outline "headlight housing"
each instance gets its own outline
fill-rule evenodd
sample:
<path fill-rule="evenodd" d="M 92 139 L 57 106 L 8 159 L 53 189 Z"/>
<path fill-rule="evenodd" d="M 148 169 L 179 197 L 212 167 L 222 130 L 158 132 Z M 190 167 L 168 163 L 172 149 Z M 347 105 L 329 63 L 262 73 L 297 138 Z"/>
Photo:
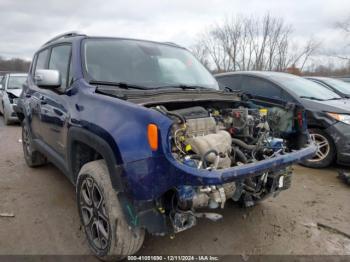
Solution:
<path fill-rule="evenodd" d="M 327 113 L 330 117 L 336 120 L 350 125 L 350 115 L 346 114 L 331 113 Z"/>

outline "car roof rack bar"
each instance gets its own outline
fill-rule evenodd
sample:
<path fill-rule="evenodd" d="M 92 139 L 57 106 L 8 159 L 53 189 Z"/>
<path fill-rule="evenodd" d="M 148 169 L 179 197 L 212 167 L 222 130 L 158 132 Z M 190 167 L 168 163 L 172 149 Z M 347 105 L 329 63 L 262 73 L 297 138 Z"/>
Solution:
<path fill-rule="evenodd" d="M 183 48 L 183 47 L 173 42 L 163 42 L 163 44 L 171 45 L 177 47 Z"/>
<path fill-rule="evenodd" d="M 85 35 L 76 31 L 68 31 L 70 32 L 66 32 L 58 35 L 54 37 L 48 41 L 43 45 L 45 45 L 60 39 L 62 38 L 71 37 L 79 35 Z"/>

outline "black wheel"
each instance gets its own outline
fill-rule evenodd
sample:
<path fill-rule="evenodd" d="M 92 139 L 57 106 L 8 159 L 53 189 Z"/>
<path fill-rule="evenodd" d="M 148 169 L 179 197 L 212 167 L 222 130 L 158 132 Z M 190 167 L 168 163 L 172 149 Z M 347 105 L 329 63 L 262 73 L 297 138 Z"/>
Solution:
<path fill-rule="evenodd" d="M 336 152 L 334 143 L 332 139 L 327 133 L 320 129 L 309 129 L 310 136 L 312 140 L 318 147 L 317 151 L 314 157 L 304 161 L 301 164 L 304 166 L 314 168 L 323 168 L 328 166 L 334 161 L 335 157 L 335 152 Z"/>
<path fill-rule="evenodd" d="M 103 260 L 119 260 L 135 253 L 141 248 L 144 238 L 145 233 L 143 229 L 134 230 L 130 228 L 125 219 L 116 193 L 111 184 L 107 167 L 104 160 L 97 160 L 83 165 L 79 173 L 76 188 L 78 209 L 83 227 L 90 247 L 94 254 Z"/>
<path fill-rule="evenodd" d="M 26 120 L 22 120 L 22 143 L 25 161 L 29 167 L 36 167 L 41 166 L 47 163 L 46 159 L 41 153 L 37 151 L 32 148 L 32 138 L 30 130 Z"/>

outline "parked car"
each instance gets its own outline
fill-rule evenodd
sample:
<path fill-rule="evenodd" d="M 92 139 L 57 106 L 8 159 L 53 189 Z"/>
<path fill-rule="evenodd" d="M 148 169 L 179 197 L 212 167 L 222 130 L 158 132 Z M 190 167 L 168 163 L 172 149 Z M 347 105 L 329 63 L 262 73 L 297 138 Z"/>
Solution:
<path fill-rule="evenodd" d="M 339 164 L 350 165 L 350 101 L 341 97 L 328 88 L 297 76 L 285 73 L 273 72 L 247 72 L 239 72 L 218 74 L 215 76 L 222 88 L 227 87 L 233 90 L 239 90 L 252 96 L 254 102 L 260 105 L 267 106 L 276 104 L 279 105 L 288 103 L 291 106 L 301 106 L 305 108 L 308 128 L 312 138 L 318 146 L 318 150 L 314 158 L 306 160 L 302 164 L 309 167 L 320 168 L 329 166 L 335 159 Z"/>
<path fill-rule="evenodd" d="M 4 118 L 4 121 L 6 125 L 10 124 L 12 122 L 17 122 L 18 120 L 14 107 L 17 103 L 19 97 L 22 91 L 22 87 L 27 78 L 27 74 L 15 73 L 7 73 L 2 79 L 0 83 L 0 111 Z"/>
<path fill-rule="evenodd" d="M 78 209 L 89 245 L 94 254 L 104 260 L 112 255 L 120 258 L 136 252 L 141 246 L 146 232 L 157 235 L 178 233 L 195 225 L 198 218 L 220 219 L 221 215 L 203 210 L 224 207 L 226 200 L 236 201 L 248 206 L 288 188 L 291 182 L 292 171 L 290 166 L 300 160 L 312 156 L 316 151 L 316 146 L 305 143 L 309 140 L 301 107 L 288 108 L 273 104 L 268 110 L 273 114 L 265 115 L 266 108 L 258 108 L 235 93 L 220 91 L 216 80 L 187 50 L 174 44 L 118 38 L 92 37 L 75 33 L 70 33 L 59 36 L 48 42 L 35 53 L 20 102 L 16 109 L 22 121 L 22 136 L 24 157 L 29 167 L 40 166 L 50 161 L 60 168 L 76 187 Z"/>
<path fill-rule="evenodd" d="M 339 77 L 341 78 L 336 78 L 338 79 L 345 82 L 350 82 L 350 77 Z"/>
<path fill-rule="evenodd" d="M 337 79 L 325 77 L 304 77 L 307 79 L 311 80 L 315 82 L 323 85 L 327 87 L 339 95 L 345 98 L 350 98 L 350 83 Z"/>

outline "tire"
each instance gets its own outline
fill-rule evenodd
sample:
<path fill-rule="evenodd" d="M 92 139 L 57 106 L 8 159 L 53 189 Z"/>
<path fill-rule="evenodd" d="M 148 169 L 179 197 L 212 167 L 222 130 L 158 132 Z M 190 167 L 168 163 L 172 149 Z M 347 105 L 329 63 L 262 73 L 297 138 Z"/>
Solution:
<path fill-rule="evenodd" d="M 37 151 L 32 148 L 32 136 L 27 121 L 24 119 L 22 122 L 22 143 L 24 156 L 26 163 L 29 167 L 36 167 L 41 166 L 47 163 L 47 161 L 44 155 Z"/>
<path fill-rule="evenodd" d="M 120 260 L 137 252 L 141 247 L 144 240 L 145 232 L 143 229 L 132 230 L 125 219 L 117 196 L 117 192 L 113 189 L 110 181 L 108 169 L 104 160 L 97 160 L 85 164 L 81 169 L 78 176 L 76 187 L 76 192 L 78 209 L 81 220 L 90 248 L 94 254 L 101 259 L 106 261 L 115 260 Z"/>
<path fill-rule="evenodd" d="M 7 113 L 4 108 L 4 114 L 3 115 L 4 119 L 4 123 L 6 126 L 10 125 L 10 122 L 7 116 Z"/>
<path fill-rule="evenodd" d="M 8 115 L 10 113 L 7 112 L 5 107 L 3 107 L 3 110 L 4 114 L 3 112 L 4 122 L 6 126 L 7 126 L 11 124 L 11 120 L 10 122 Z"/>
<path fill-rule="evenodd" d="M 332 139 L 327 133 L 320 129 L 309 129 L 309 132 L 312 139 L 319 147 L 316 154 L 313 158 L 305 160 L 300 164 L 307 167 L 316 168 L 323 168 L 328 166 L 334 161 L 336 154 L 336 149 L 334 143 Z"/>

